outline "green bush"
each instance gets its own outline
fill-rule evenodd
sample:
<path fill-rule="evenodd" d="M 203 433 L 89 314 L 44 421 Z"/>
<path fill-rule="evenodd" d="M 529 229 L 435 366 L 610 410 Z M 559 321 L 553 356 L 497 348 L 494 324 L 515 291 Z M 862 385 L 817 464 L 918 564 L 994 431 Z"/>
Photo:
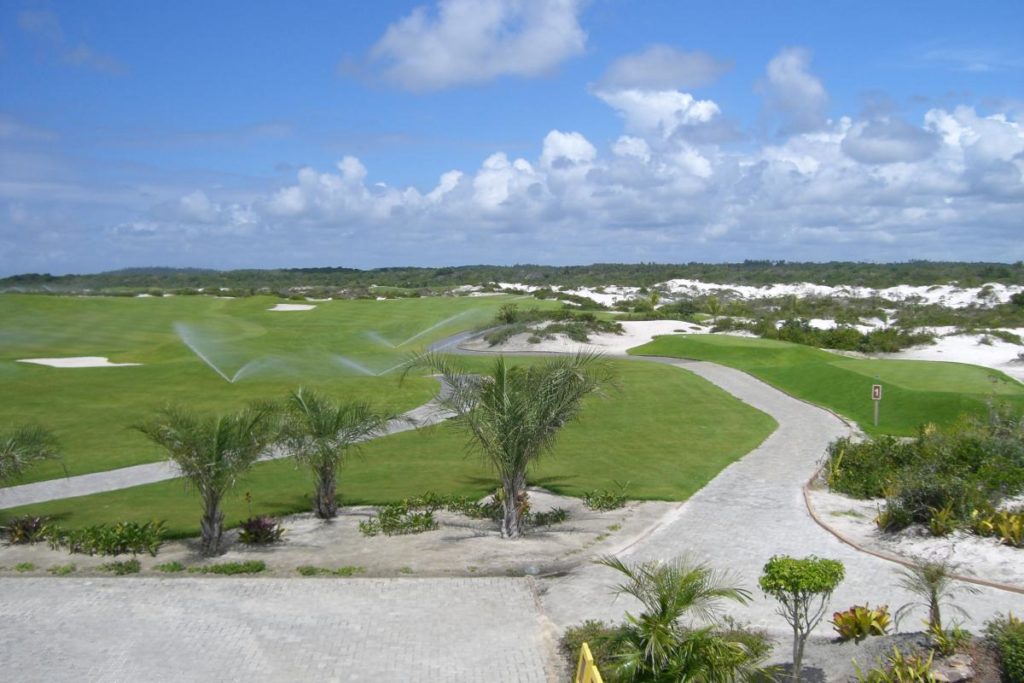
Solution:
<path fill-rule="evenodd" d="M 166 573 L 176 573 L 185 571 L 186 569 L 185 565 L 178 561 L 174 561 L 161 564 L 155 566 L 155 570 Z"/>
<path fill-rule="evenodd" d="M 118 561 L 102 564 L 100 570 L 112 572 L 116 575 L 123 575 L 140 573 L 141 565 L 138 559 L 133 559 L 125 561 Z"/>
<path fill-rule="evenodd" d="M 68 563 L 68 564 L 52 566 L 48 570 L 48 572 L 56 576 L 66 576 L 75 572 L 77 568 L 74 563 Z"/>
<path fill-rule="evenodd" d="M 251 517 L 244 521 L 240 525 L 239 540 L 243 543 L 249 545 L 264 545 L 274 543 L 280 540 L 286 530 L 277 518 L 265 516 Z"/>
<path fill-rule="evenodd" d="M 629 484 L 619 485 L 619 489 L 615 491 L 608 489 L 595 490 L 589 491 L 583 494 L 583 503 L 589 509 L 599 511 L 608 511 L 621 508 L 625 505 L 627 500 L 626 493 L 626 488 Z"/>
<path fill-rule="evenodd" d="M 619 680 L 615 675 L 615 656 L 626 639 L 628 630 L 625 624 L 616 625 L 596 620 L 587 620 L 578 625 L 567 628 L 560 642 L 561 650 L 569 665 L 570 671 L 575 669 L 583 643 L 587 643 L 596 664 L 606 683 L 615 683 Z"/>
<path fill-rule="evenodd" d="M 93 555 L 104 555 L 139 554 L 144 552 L 155 556 L 163 542 L 164 521 L 153 521 L 140 524 L 135 522 L 120 522 L 110 526 L 102 524 L 78 529 L 66 530 L 51 526 L 45 533 L 46 539 L 52 549 L 64 548 L 71 553 Z"/>
<path fill-rule="evenodd" d="M 225 575 L 253 574 L 262 572 L 266 570 L 266 562 L 255 560 L 239 562 L 227 562 L 202 566 L 188 567 L 189 573 L 197 573 Z"/>
<path fill-rule="evenodd" d="M 3 528 L 9 544 L 29 544 L 45 540 L 46 525 L 48 518 L 41 516 L 25 515 L 11 518 Z"/>
<path fill-rule="evenodd" d="M 868 637 L 885 635 L 891 622 L 891 618 L 886 605 L 873 609 L 864 604 L 863 606 L 855 606 L 847 610 L 834 613 L 831 622 L 841 641 L 853 640 L 858 643 Z"/>
<path fill-rule="evenodd" d="M 995 648 L 998 653 L 1002 669 L 1003 679 L 1006 683 L 1019 683 L 1024 681 L 1024 621 L 1009 614 L 1005 616 L 1000 615 L 986 623 L 985 634 L 987 639 Z"/>

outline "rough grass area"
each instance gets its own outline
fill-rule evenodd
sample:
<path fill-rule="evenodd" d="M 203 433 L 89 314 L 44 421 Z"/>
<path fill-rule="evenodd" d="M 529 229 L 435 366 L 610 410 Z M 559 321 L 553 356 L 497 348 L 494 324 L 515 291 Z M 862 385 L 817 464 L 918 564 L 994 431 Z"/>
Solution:
<path fill-rule="evenodd" d="M 995 370 L 966 364 L 901 360 L 875 360 L 847 358 L 829 352 L 779 341 L 715 335 L 661 336 L 650 343 L 630 350 L 631 354 L 707 360 L 743 370 L 794 396 L 828 408 L 854 420 L 867 432 L 877 434 L 912 435 L 918 426 L 929 422 L 941 425 L 951 424 L 961 414 L 986 412 L 990 398 L 1024 408 L 1024 385 Z M 879 427 L 872 425 L 871 386 L 874 382 L 882 384 L 884 388 Z"/>
<path fill-rule="evenodd" d="M 505 296 L 479 298 L 445 297 L 414 299 L 315 302 L 315 310 L 299 312 L 268 312 L 280 300 L 272 297 L 225 299 L 205 295 L 149 298 L 0 295 L 0 428 L 33 421 L 54 429 L 67 451 L 63 463 L 49 462 L 33 468 L 21 483 L 99 471 L 159 460 L 159 449 L 128 427 L 170 401 L 186 403 L 197 410 L 230 411 L 254 399 L 278 398 L 301 384 L 347 399 L 364 399 L 399 412 L 427 401 L 437 389 L 436 381 L 413 376 L 400 386 L 396 370 L 377 378 L 342 362 L 340 356 L 372 373 L 382 372 L 404 361 L 409 353 L 443 337 L 489 322 L 500 306 L 516 298 Z M 135 367 L 62 369 L 15 362 L 19 359 L 102 355 L 114 362 L 143 363 Z M 239 378 L 231 384 L 201 360 L 177 335 L 176 323 L 225 375 Z"/>
<path fill-rule="evenodd" d="M 581 421 L 568 426 L 560 437 L 555 455 L 545 459 L 530 473 L 529 483 L 576 496 L 595 489 L 612 489 L 628 481 L 627 496 L 636 499 L 684 500 L 704 485 L 723 468 L 755 447 L 777 427 L 774 420 L 689 372 L 655 363 L 618 361 L 619 389 L 609 391 L 607 396 L 588 399 Z M 466 436 L 448 423 L 416 432 L 398 434 L 369 443 L 342 470 L 339 491 L 343 504 L 379 504 L 421 495 L 424 491 L 480 497 L 493 491 L 497 481 L 478 456 L 466 454 Z M 117 519 L 145 521 L 154 518 L 166 520 L 169 535 L 179 537 L 197 534 L 201 506 L 196 496 L 186 493 L 182 481 L 175 480 L 80 498 L 62 500 L 3 511 L 0 520 L 26 514 L 47 514 L 62 526 L 77 527 Z M 287 460 L 258 464 L 226 502 L 226 520 L 231 527 L 253 514 L 281 515 L 309 510 L 313 484 L 308 473 Z M 253 499 L 251 512 L 242 497 L 250 491 Z"/>

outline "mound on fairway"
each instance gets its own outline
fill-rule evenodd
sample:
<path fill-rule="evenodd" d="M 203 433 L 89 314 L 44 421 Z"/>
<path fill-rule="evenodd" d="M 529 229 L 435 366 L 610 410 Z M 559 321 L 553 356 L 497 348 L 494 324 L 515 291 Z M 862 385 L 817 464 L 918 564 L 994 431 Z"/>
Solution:
<path fill-rule="evenodd" d="M 332 301 L 319 303 L 314 314 L 266 316 L 267 309 L 280 301 L 271 297 L 224 299 L 202 296 L 150 297 L 77 297 L 0 295 L 0 428 L 25 423 L 41 424 L 54 430 L 64 447 L 64 462 L 45 462 L 29 471 L 20 483 L 107 470 L 157 460 L 162 453 L 130 427 L 169 403 L 183 403 L 199 411 L 228 412 L 254 400 L 279 399 L 302 384 L 344 399 L 366 400 L 383 409 L 399 413 L 428 401 L 437 389 L 436 380 L 411 376 L 399 384 L 400 367 L 412 352 L 446 336 L 485 325 L 510 298 L 426 297 L 419 299 Z M 82 369 L 71 372 L 15 360 L 102 356 L 142 365 L 125 371 Z"/>
<path fill-rule="evenodd" d="M 579 495 L 589 490 L 626 488 L 626 496 L 635 499 L 684 500 L 702 487 L 727 465 L 751 451 L 777 427 L 775 421 L 688 371 L 652 363 L 618 361 L 619 389 L 587 401 L 580 421 L 567 426 L 560 436 L 554 454 L 529 472 L 528 483 L 569 495 Z M 365 444 L 360 455 L 349 459 L 341 473 L 339 492 L 344 504 L 377 504 L 420 495 L 427 491 L 480 497 L 494 491 L 498 480 L 478 456 L 466 454 L 467 435 L 448 423 L 414 432 L 398 434 Z M 0 520 L 27 513 L 53 516 L 59 525 L 78 526 L 123 520 L 165 519 L 173 535 L 197 535 L 200 505 L 196 496 L 188 494 L 179 479 L 119 491 L 10 509 L 0 513 Z M 251 493 L 253 514 L 279 515 L 310 510 L 311 475 L 286 459 L 258 464 L 226 502 L 227 520 L 232 526 L 251 514 L 242 494 Z"/>
<path fill-rule="evenodd" d="M 857 422 L 867 432 L 911 436 L 919 426 L 928 423 L 949 424 L 964 412 L 979 413 L 986 411 L 993 400 L 1024 408 L 1024 385 L 995 370 L 978 366 L 955 363 L 901 360 L 856 359 L 805 346 L 772 340 L 716 335 L 692 335 L 687 336 L 659 337 L 650 343 L 630 350 L 630 354 L 707 360 L 742 370 L 794 396 L 828 408 Z M 877 383 L 884 387 L 879 427 L 873 427 L 871 387 Z"/>

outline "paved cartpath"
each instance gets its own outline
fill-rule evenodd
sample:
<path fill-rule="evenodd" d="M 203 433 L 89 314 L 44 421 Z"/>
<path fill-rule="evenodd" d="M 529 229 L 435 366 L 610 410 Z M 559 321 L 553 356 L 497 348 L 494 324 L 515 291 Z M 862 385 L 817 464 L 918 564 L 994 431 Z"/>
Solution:
<path fill-rule="evenodd" d="M 122 489 L 182 477 L 180 470 L 174 463 L 163 461 L 100 472 L 9 487 L 0 488 L 0 510 L 25 505 Z M 391 434 L 431 425 L 447 419 L 451 416 L 435 399 L 427 403 L 404 413 L 399 418 L 389 422 L 385 434 Z M 287 455 L 281 452 L 273 452 L 265 456 L 261 460 L 278 459 Z"/>
<path fill-rule="evenodd" d="M 0 580 L 0 679 L 13 682 L 144 681 L 282 681 L 455 682 L 504 681 L 519 683 L 543 683 L 550 679 L 550 655 L 529 579 L 351 579 L 171 578 L 15 578 Z"/>
<path fill-rule="evenodd" d="M 300 679 L 349 680 L 512 681 L 545 679 L 544 664 L 549 661 L 551 621 L 560 628 L 588 618 L 620 619 L 630 604 L 625 598 L 612 603 L 610 591 L 617 574 L 599 566 L 585 565 L 566 576 L 538 581 L 540 598 L 533 593 L 531 579 L 207 579 L 179 578 L 69 579 L 0 578 L 0 645 L 6 673 L 14 680 L 295 680 Z M 835 610 L 867 601 L 899 606 L 912 598 L 896 588 L 895 565 L 852 549 L 813 522 L 804 505 L 801 488 L 832 438 L 849 433 L 849 426 L 830 413 L 792 398 L 743 373 L 710 363 L 659 359 L 668 364 L 694 372 L 776 419 L 780 427 L 757 449 L 728 468 L 663 520 L 661 526 L 620 553 L 626 561 L 674 557 L 686 554 L 732 572 L 736 583 L 753 591 L 754 603 L 732 611 L 740 619 L 784 637 L 787 628 L 768 601 L 754 589 L 762 566 L 772 554 L 817 555 L 843 560 L 848 575 L 831 602 Z M 1024 596 L 990 589 L 966 599 L 974 627 L 998 612 L 1024 612 Z M 680 419 L 700 406 L 680 406 Z M 809 651 L 806 664 L 815 666 L 815 650 Z"/>
<path fill-rule="evenodd" d="M 833 414 L 791 397 L 742 372 L 707 362 L 657 359 L 662 362 L 695 372 L 752 406 L 774 417 L 780 427 L 751 453 L 723 470 L 716 478 L 690 498 L 653 533 L 618 555 L 627 562 L 689 556 L 731 573 L 735 583 L 753 592 L 753 604 L 728 610 L 738 619 L 784 636 L 787 626 L 775 613 L 775 603 L 761 595 L 756 583 L 765 562 L 774 554 L 787 554 L 800 557 L 813 554 L 843 561 L 847 576 L 831 600 L 832 609 L 844 609 L 855 604 L 888 604 L 894 608 L 911 601 L 914 597 L 897 587 L 897 565 L 861 552 L 843 543 L 812 520 L 802 498 L 802 484 L 810 478 L 830 441 L 851 431 L 849 426 Z M 603 567 L 588 564 L 566 576 L 546 582 L 543 600 L 547 614 L 560 628 L 590 618 L 618 621 L 626 609 L 636 609 L 625 597 L 612 601 L 608 588 L 617 583 L 618 573 Z M 984 588 L 979 593 L 959 600 L 971 614 L 967 624 L 977 632 L 981 624 L 998 612 L 1024 613 L 1024 595 Z M 909 617 L 902 630 L 916 630 L 923 615 Z M 826 619 L 816 632 L 825 636 L 832 633 Z M 814 665 L 813 653 L 809 653 L 808 665 Z"/>

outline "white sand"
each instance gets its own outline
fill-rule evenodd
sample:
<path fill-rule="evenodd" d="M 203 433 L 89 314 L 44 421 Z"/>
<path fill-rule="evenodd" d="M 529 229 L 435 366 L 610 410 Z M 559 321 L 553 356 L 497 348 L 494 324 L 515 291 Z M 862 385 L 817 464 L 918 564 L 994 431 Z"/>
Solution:
<path fill-rule="evenodd" d="M 141 363 L 113 363 L 109 361 L 107 357 L 84 356 L 84 357 L 48 358 L 24 359 L 19 359 L 17 362 L 36 364 L 59 368 L 109 367 L 114 367 L 137 366 Z"/>
<path fill-rule="evenodd" d="M 980 537 L 959 530 L 947 537 L 932 537 L 922 526 L 914 526 L 900 532 L 888 534 L 880 532 L 873 521 L 885 500 L 857 500 L 819 488 L 810 490 L 810 502 L 823 521 L 845 537 L 865 548 L 910 560 L 949 561 L 955 565 L 957 573 L 1024 588 L 1024 550 L 1000 544 L 996 539 Z"/>
<path fill-rule="evenodd" d="M 624 334 L 619 335 L 608 333 L 590 335 L 590 343 L 581 343 L 571 340 L 560 334 L 554 339 L 533 343 L 527 341 L 531 334 L 527 333 L 514 336 L 499 347 L 501 351 L 512 353 L 521 352 L 575 352 L 580 350 L 608 354 L 624 354 L 628 349 L 648 343 L 656 336 L 663 335 L 699 333 L 707 333 L 708 328 L 693 323 L 671 320 L 660 320 L 656 321 L 623 321 Z M 465 344 L 466 348 L 478 350 L 496 349 L 480 339 Z"/>
<path fill-rule="evenodd" d="M 939 304 L 952 308 L 962 308 L 973 304 L 985 307 L 1007 302 L 1012 294 L 1024 291 L 1022 286 L 991 283 L 979 287 L 961 288 L 954 283 L 926 286 L 901 285 L 884 289 L 850 286 L 831 286 L 808 283 L 780 284 L 756 286 L 710 283 L 697 280 L 677 279 L 650 286 L 651 291 L 663 291 L 676 296 L 689 296 L 724 295 L 737 299 L 775 298 L 786 296 L 808 297 L 857 298 L 877 297 L 895 302 L 914 301 L 931 304 Z M 563 292 L 588 297 L 606 305 L 638 296 L 639 288 L 609 285 L 597 291 L 592 288 L 556 288 Z M 541 287 L 517 283 L 497 283 L 500 288 L 532 292 Z"/>
<path fill-rule="evenodd" d="M 916 347 L 892 354 L 885 354 L 878 357 L 887 358 L 955 362 L 978 365 L 999 370 L 1024 383 L 1024 362 L 1018 362 L 1018 354 L 1024 353 L 1024 346 L 1009 343 L 995 337 L 976 334 L 961 334 L 939 337 L 934 345 Z M 1024 335 L 1024 328 L 1017 328 L 1006 331 L 1019 335 Z M 982 339 L 987 337 L 990 344 L 981 343 Z"/>
<path fill-rule="evenodd" d="M 296 304 L 278 303 L 273 307 L 266 310 L 272 311 L 307 311 L 315 309 L 316 305 L 304 304 Z"/>

